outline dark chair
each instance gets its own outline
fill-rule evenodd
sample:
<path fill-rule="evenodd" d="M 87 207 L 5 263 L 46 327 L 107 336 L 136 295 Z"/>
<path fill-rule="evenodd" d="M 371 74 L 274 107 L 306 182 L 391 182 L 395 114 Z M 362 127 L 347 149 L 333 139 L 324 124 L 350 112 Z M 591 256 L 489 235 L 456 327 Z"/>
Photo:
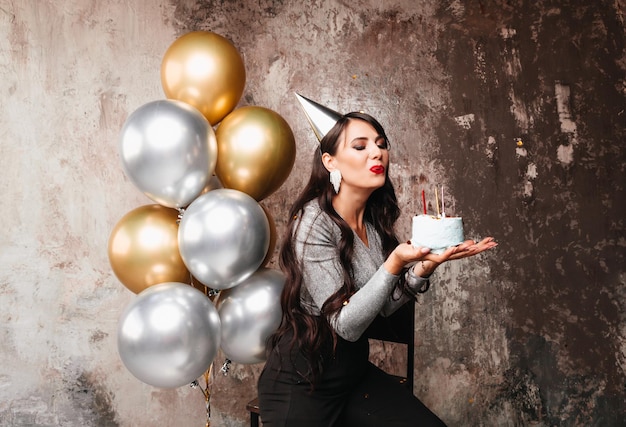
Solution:
<path fill-rule="evenodd" d="M 414 341 L 415 333 L 415 300 L 411 300 L 400 308 L 389 317 L 378 316 L 368 328 L 366 334 L 370 340 L 375 340 L 400 344 L 406 346 L 406 369 L 403 375 L 396 375 L 399 381 L 405 384 L 412 392 L 414 383 L 414 355 L 415 345 Z"/>
<path fill-rule="evenodd" d="M 258 398 L 259 397 L 255 398 L 246 405 L 246 410 L 250 411 L 250 427 L 259 427 L 259 403 Z"/>
<path fill-rule="evenodd" d="M 397 343 L 406 346 L 406 355 L 407 361 L 405 375 L 397 376 L 398 381 L 404 384 L 412 391 L 414 382 L 414 350 L 415 320 L 415 301 L 411 300 L 400 308 L 389 317 L 377 316 L 365 333 L 370 340 L 376 340 L 386 342 Z M 246 404 L 246 408 L 250 413 L 250 427 L 259 427 L 259 403 L 257 397 Z"/>

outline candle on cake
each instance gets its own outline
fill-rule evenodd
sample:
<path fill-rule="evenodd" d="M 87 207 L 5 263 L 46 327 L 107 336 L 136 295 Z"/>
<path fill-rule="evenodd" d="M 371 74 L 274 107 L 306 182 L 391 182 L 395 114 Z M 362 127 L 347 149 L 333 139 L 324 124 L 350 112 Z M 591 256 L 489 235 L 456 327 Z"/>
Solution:
<path fill-rule="evenodd" d="M 452 217 L 446 216 L 445 211 L 444 190 L 442 185 L 441 190 L 441 209 L 440 211 L 439 192 L 435 186 L 435 207 L 436 215 L 429 215 L 427 211 L 425 199 L 425 193 L 422 189 L 422 194 L 423 214 L 415 215 L 412 219 L 412 233 L 411 242 L 413 246 L 430 248 L 431 252 L 439 254 L 445 251 L 449 247 L 458 245 L 464 241 L 463 223 L 461 217 Z"/>

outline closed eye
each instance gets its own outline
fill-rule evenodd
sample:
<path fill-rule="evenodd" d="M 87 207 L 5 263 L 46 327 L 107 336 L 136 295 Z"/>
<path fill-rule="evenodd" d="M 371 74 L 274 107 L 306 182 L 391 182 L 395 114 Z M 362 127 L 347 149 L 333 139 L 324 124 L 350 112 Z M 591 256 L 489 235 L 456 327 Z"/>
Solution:
<path fill-rule="evenodd" d="M 377 144 L 380 149 L 388 150 L 389 148 L 389 143 L 386 138 L 382 137 L 379 137 L 376 141 Z"/>
<path fill-rule="evenodd" d="M 361 151 L 367 148 L 367 138 L 356 138 L 352 141 L 353 143 L 352 148 L 358 151 Z M 375 143 L 379 149 L 384 150 L 389 150 L 389 143 L 386 138 L 382 136 L 378 136 L 375 141 Z"/>

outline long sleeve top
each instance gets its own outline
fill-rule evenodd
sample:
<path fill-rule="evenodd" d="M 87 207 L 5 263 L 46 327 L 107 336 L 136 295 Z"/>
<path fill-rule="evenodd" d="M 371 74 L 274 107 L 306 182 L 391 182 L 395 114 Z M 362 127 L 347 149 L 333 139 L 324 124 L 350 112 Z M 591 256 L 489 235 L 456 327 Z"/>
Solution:
<path fill-rule="evenodd" d="M 357 341 L 370 324 L 379 313 L 385 316 L 392 313 L 410 298 L 397 286 L 401 276 L 389 273 L 383 266 L 385 260 L 381 238 L 372 224 L 365 222 L 368 246 L 355 234 L 352 270 L 357 290 L 337 314 L 329 319 L 331 325 L 339 336 L 349 341 Z M 319 206 L 317 200 L 313 200 L 305 206 L 296 226 L 295 237 L 295 246 L 296 254 L 302 264 L 303 284 L 300 297 L 302 306 L 311 314 L 320 316 L 322 304 L 343 285 L 343 271 L 339 257 L 339 244 L 341 237 L 341 230 Z M 419 289 L 428 279 L 415 276 L 410 267 L 406 274 L 407 285 L 414 290 Z"/>

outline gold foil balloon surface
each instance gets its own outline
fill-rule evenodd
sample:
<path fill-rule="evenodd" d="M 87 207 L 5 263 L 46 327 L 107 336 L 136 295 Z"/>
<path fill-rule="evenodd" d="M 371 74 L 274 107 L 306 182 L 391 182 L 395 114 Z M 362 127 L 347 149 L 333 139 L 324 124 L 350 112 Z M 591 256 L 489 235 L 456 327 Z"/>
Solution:
<path fill-rule="evenodd" d="M 242 191 L 259 201 L 270 195 L 280 187 L 289 175 L 294 164 L 296 151 L 294 134 L 286 121 L 277 113 L 267 108 L 256 106 L 248 106 L 237 109 L 231 113 L 221 122 L 216 131 L 216 136 L 218 144 L 218 153 L 215 173 L 225 187 Z"/>
<path fill-rule="evenodd" d="M 153 285 L 165 282 L 186 282 L 190 281 L 190 275 L 179 253 L 178 238 L 178 211 L 156 204 L 139 207 L 129 212 L 121 218 L 112 231 L 108 244 L 108 255 L 111 266 L 115 274 L 122 284 L 134 293 L 138 293 Z"/>
<path fill-rule="evenodd" d="M 167 98 L 179 100 L 196 107 L 213 126 L 218 123 L 235 108 L 244 90 L 246 77 L 245 68 L 241 55 L 232 43 L 227 39 L 213 32 L 201 31 L 196 31 L 185 34 L 173 42 L 165 52 L 161 66 L 161 80 L 163 89 Z"/>

